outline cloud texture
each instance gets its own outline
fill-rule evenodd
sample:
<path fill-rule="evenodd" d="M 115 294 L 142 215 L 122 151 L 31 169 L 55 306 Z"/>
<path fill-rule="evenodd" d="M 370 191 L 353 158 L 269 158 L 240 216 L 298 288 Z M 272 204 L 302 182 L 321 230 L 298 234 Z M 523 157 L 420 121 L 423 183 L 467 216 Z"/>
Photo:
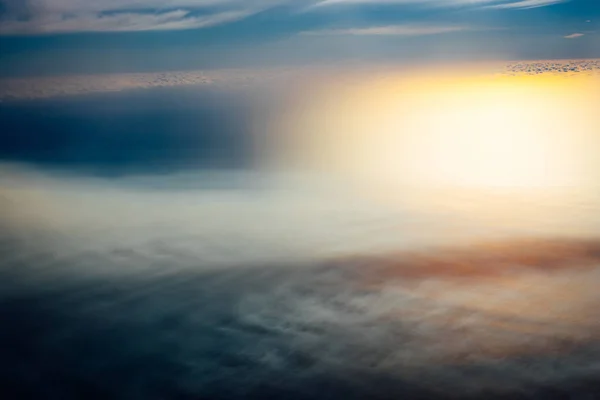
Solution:
<path fill-rule="evenodd" d="M 94 2 L 78 0 L 3 0 L 0 4 L 4 5 L 5 14 L 0 27 L 0 33 L 9 34 L 30 34 L 82 32 L 132 31 L 198 29 L 240 20 L 279 3 L 279 0 L 253 0 L 249 1 L 231 0 L 150 0 L 146 1 L 130 0 L 103 0 Z"/>
<path fill-rule="evenodd" d="M 289 8 L 306 7 L 315 10 L 347 4 L 364 5 L 372 4 L 375 2 L 362 0 L 327 0 L 323 1 L 307 0 L 149 0 L 102 0 L 96 1 L 70 0 L 1 0 L 0 9 L 5 11 L 0 14 L 0 34 L 20 35 L 27 34 L 43 34 L 77 32 L 102 32 L 197 29 L 238 21 L 260 12 L 274 7 L 283 6 Z M 424 1 L 410 0 L 377 0 L 376 3 L 415 7 L 474 7 L 487 6 L 495 8 L 523 9 L 541 7 L 559 3 L 565 0 L 428 0 Z"/>

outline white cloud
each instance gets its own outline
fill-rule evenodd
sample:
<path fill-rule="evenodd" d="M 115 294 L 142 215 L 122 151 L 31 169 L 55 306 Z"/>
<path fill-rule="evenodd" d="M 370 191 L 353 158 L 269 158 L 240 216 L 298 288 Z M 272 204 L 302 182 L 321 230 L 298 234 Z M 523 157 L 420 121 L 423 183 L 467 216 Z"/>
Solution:
<path fill-rule="evenodd" d="M 206 16 L 194 16 L 185 10 L 177 10 L 168 12 L 151 14 L 145 13 L 118 13 L 109 15 L 81 14 L 76 17 L 64 19 L 59 15 L 54 15 L 30 21 L 11 21 L 0 26 L 0 33 L 24 34 L 39 33 L 93 32 L 108 31 L 134 31 L 157 30 L 173 30 L 208 27 L 241 19 L 249 15 L 249 12 L 237 11 L 224 12 Z"/>
<path fill-rule="evenodd" d="M 32 12 L 61 13 L 78 13 L 129 10 L 168 9 L 186 8 L 219 7 L 238 6 L 242 4 L 255 5 L 268 2 L 264 0 L 250 0 L 246 1 L 234 0 L 98 0 L 94 1 L 84 0 L 5 0 L 1 2 L 6 4 L 9 9 L 16 10 L 28 10 Z"/>
<path fill-rule="evenodd" d="M 0 0 L 0 8 L 4 9 L 4 15 L 0 15 L 0 34 L 30 34 L 90 31 L 133 31 L 201 28 L 236 21 L 277 5 L 295 6 L 311 5 L 310 9 L 343 4 L 400 4 L 433 7 L 478 6 L 501 9 L 520 9 L 540 7 L 562 2 L 568 0 L 93 0 Z"/>
<path fill-rule="evenodd" d="M 560 3 L 565 2 L 565 0 L 522 0 L 516 1 L 512 0 L 512 1 L 499 4 L 491 5 L 490 8 L 501 9 L 528 9 L 542 7 Z"/>
<path fill-rule="evenodd" d="M 130 31 L 187 29 L 208 27 L 239 20 L 280 3 L 283 0 L 127 0 L 102 0 L 98 1 L 80 0 L 0 0 L 0 5 L 4 5 L 7 14 L 0 22 L 0 34 L 27 34 L 105 31 Z"/>
<path fill-rule="evenodd" d="M 320 6 L 331 6 L 341 4 L 358 4 L 362 3 L 393 4 L 420 4 L 446 6 L 446 5 L 451 6 L 463 4 L 468 4 L 489 2 L 493 2 L 497 0 L 322 0 L 315 5 Z"/>
<path fill-rule="evenodd" d="M 484 5 L 492 3 L 489 7 L 498 8 L 532 8 L 545 6 L 567 1 L 568 0 L 322 0 L 315 5 L 320 6 L 330 6 L 342 4 L 371 4 L 375 3 L 380 4 L 399 4 L 422 5 L 438 7 L 451 7 L 468 5 L 473 6 Z"/>
<path fill-rule="evenodd" d="M 409 36 L 419 36 L 472 30 L 471 28 L 463 26 L 437 26 L 415 25 L 393 25 L 391 26 L 386 26 L 362 28 L 345 29 L 320 30 L 303 32 L 302 35 L 386 35 Z"/>
<path fill-rule="evenodd" d="M 569 39 L 573 39 L 581 37 L 586 35 L 581 33 L 575 33 L 565 36 L 564 37 L 564 38 Z"/>

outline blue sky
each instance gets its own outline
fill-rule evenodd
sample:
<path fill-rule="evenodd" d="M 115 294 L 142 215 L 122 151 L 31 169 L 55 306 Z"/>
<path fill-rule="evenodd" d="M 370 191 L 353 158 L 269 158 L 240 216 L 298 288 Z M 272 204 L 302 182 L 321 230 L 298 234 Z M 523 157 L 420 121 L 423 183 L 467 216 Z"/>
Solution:
<path fill-rule="evenodd" d="M 600 2 L 596 0 L 95 0 L 0 0 L 0 76 L 176 70 L 226 67 L 292 65 L 317 62 L 471 60 L 503 59 L 584 58 L 600 57 Z"/>

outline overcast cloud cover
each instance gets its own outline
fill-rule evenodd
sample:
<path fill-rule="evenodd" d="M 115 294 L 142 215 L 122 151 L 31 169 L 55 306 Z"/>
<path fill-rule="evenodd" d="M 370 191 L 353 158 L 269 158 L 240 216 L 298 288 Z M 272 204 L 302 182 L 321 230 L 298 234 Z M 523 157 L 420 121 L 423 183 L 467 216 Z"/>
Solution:
<path fill-rule="evenodd" d="M 0 322 L 9 328 L 0 334 L 3 349 L 0 365 L 0 393 L 7 397 L 80 398 L 84 395 L 122 399 L 157 399 L 174 396 L 231 399 L 261 399 L 271 396 L 298 400 L 319 398 L 386 399 L 400 395 L 425 399 L 502 399 L 517 396 L 533 400 L 594 394 L 600 369 L 597 308 L 600 301 L 597 241 L 523 242 L 514 256 L 506 253 L 435 251 L 415 258 L 414 247 L 447 245 L 467 238 L 489 239 L 507 234 L 466 215 L 453 216 L 441 209 L 420 214 L 400 204 L 388 210 L 329 185 L 317 187 L 313 176 L 306 185 L 287 177 L 260 187 L 241 187 L 256 178 L 235 172 L 219 176 L 192 172 L 142 178 L 92 179 L 53 173 L 2 163 L 0 181 Z M 547 204 L 549 211 L 587 221 L 597 233 L 598 209 L 558 208 Z M 216 180 L 231 183 L 229 188 L 200 187 Z M 550 221 L 531 221 L 547 228 Z M 166 191 L 155 184 L 172 184 Z"/>

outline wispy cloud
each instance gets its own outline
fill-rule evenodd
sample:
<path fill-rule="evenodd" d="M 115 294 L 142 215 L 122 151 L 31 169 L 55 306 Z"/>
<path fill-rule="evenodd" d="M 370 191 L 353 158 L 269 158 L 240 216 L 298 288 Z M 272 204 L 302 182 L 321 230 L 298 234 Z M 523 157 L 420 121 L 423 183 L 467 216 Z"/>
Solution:
<path fill-rule="evenodd" d="M 575 33 L 565 36 L 564 37 L 564 38 L 569 39 L 573 39 L 578 38 L 584 36 L 586 36 L 582 33 Z"/>
<path fill-rule="evenodd" d="M 482 3 L 487 2 L 487 3 L 496 1 L 498 0 L 323 0 L 317 2 L 315 6 L 329 6 L 345 4 L 400 4 L 398 5 L 405 4 L 412 5 L 416 4 L 427 5 L 450 6 L 463 4 Z"/>
<path fill-rule="evenodd" d="M 302 35 L 385 35 L 408 36 L 418 36 L 438 34 L 473 30 L 472 28 L 464 26 L 435 26 L 413 25 L 394 25 L 390 26 L 383 26 L 362 28 L 344 29 L 330 29 L 301 32 Z"/>
<path fill-rule="evenodd" d="M 489 8 L 502 9 L 528 9 L 542 7 L 556 4 L 565 2 L 567 0 L 520 0 L 516 1 L 512 0 L 508 2 L 505 1 L 501 3 L 489 6 Z"/>
<path fill-rule="evenodd" d="M 203 28 L 240 20 L 282 2 L 284 0 L 94 0 L 0 0 L 0 7 L 6 10 L 3 17 L 0 17 L 0 34 L 30 34 L 82 32 L 168 30 Z"/>
<path fill-rule="evenodd" d="M 319 7 L 324 6 L 330 6 L 346 4 L 378 4 L 417 5 L 433 7 L 479 6 L 488 6 L 492 8 L 510 8 L 521 9 L 541 7 L 568 1 L 569 0 L 323 0 L 315 4 Z"/>
<path fill-rule="evenodd" d="M 237 21 L 275 6 L 296 7 L 315 9 L 352 4 L 358 5 L 377 4 L 404 5 L 408 7 L 425 7 L 434 8 L 461 7 L 497 9 L 527 9 L 541 7 L 564 2 L 569 0 L 0 0 L 0 34 L 34 34 L 80 32 L 167 30 L 202 28 Z M 449 31 L 431 32 L 426 29 L 408 30 L 385 27 L 384 29 L 347 31 L 335 33 L 358 34 L 405 35 L 443 33 Z M 453 26 L 450 31 L 457 30 Z"/>
<path fill-rule="evenodd" d="M 233 11 L 219 13 L 207 16 L 194 16 L 185 10 L 176 10 L 162 13 L 120 13 L 109 15 L 81 14 L 72 18 L 64 18 L 54 15 L 30 21 L 11 21 L 0 26 L 0 33 L 23 34 L 82 32 L 125 31 L 170 30 L 175 30 L 208 27 L 245 18 L 250 13 Z"/>

